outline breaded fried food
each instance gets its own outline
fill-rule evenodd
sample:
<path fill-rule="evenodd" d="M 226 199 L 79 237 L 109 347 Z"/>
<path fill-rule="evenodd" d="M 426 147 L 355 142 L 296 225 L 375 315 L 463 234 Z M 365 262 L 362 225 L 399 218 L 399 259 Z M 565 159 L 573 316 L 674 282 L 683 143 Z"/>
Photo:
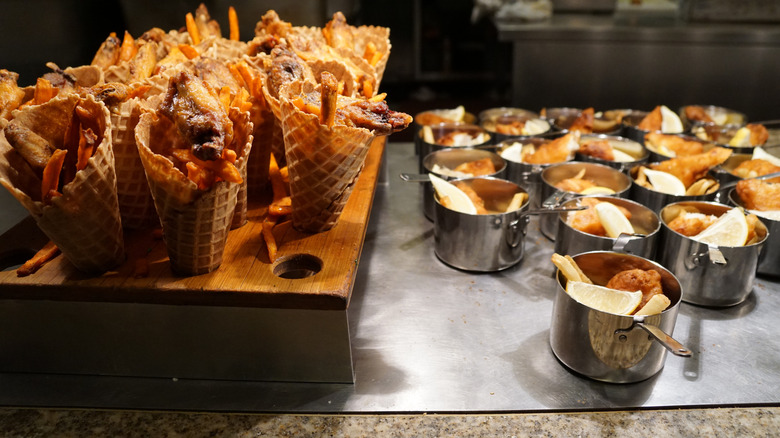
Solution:
<path fill-rule="evenodd" d="M 690 237 L 697 235 L 714 223 L 717 219 L 716 215 L 711 215 L 695 212 L 682 211 L 681 213 L 667 224 L 670 229 L 685 236 Z"/>
<path fill-rule="evenodd" d="M 614 161 L 615 157 L 614 154 L 614 150 L 608 140 L 594 140 L 592 141 L 588 141 L 581 144 L 578 151 L 581 154 L 608 161 Z"/>
<path fill-rule="evenodd" d="M 562 162 L 567 160 L 575 150 L 579 148 L 578 142 L 579 136 L 579 132 L 571 132 L 563 136 L 541 145 L 535 149 L 533 153 L 526 154 L 524 149 L 522 160 L 527 163 L 534 164 L 545 164 Z"/>
<path fill-rule="evenodd" d="M 688 156 L 703 153 L 703 144 L 700 142 L 687 140 L 679 136 L 675 135 L 664 134 L 656 132 L 652 132 L 645 135 L 645 144 L 653 148 L 657 151 L 669 150 L 673 152 L 675 156 Z"/>
<path fill-rule="evenodd" d="M 632 269 L 620 272 L 613 276 L 605 286 L 609 288 L 626 291 L 635 291 L 640 290 L 643 295 L 642 301 L 638 307 L 641 309 L 653 296 L 663 294 L 661 282 L 661 276 L 657 271 L 653 270 Z"/>
<path fill-rule="evenodd" d="M 457 187 L 467 195 L 472 202 L 476 208 L 477 214 L 489 214 L 485 207 L 484 201 L 466 182 L 458 181 L 453 184 Z"/>
<path fill-rule="evenodd" d="M 659 131 L 662 129 L 662 125 L 663 119 L 660 106 L 656 106 L 650 113 L 643 118 L 637 126 L 638 129 L 646 131 Z"/>
<path fill-rule="evenodd" d="M 709 151 L 704 153 L 688 156 L 675 158 L 651 165 L 652 169 L 666 172 L 672 174 L 682 181 L 686 188 L 690 187 L 696 181 L 706 176 L 710 168 L 722 163 L 730 157 L 733 151 L 727 148 L 715 147 Z"/>
<path fill-rule="evenodd" d="M 594 120 L 594 114 L 595 112 L 593 107 L 590 107 L 583 110 L 572 123 L 568 129 L 571 131 L 577 131 L 584 134 L 593 132 Z"/>
<path fill-rule="evenodd" d="M 769 137 L 769 133 L 767 129 L 764 125 L 758 124 L 748 124 L 744 127 L 750 131 L 750 135 L 749 139 L 750 145 L 754 146 L 758 146 L 762 145 L 768 141 Z"/>
<path fill-rule="evenodd" d="M 694 105 L 690 105 L 685 107 L 685 117 L 690 121 L 695 121 L 705 123 L 714 123 L 713 119 L 709 115 L 702 106 Z"/>
<path fill-rule="evenodd" d="M 0 118 L 5 119 L 9 119 L 12 111 L 16 109 L 22 104 L 25 94 L 23 90 L 17 84 L 19 74 L 5 69 L 0 69 Z"/>
<path fill-rule="evenodd" d="M 5 135 L 8 142 L 22 157 L 29 165 L 32 170 L 41 178 L 44 169 L 51 158 L 54 149 L 47 140 L 21 124 L 11 121 L 5 129 Z"/>
<path fill-rule="evenodd" d="M 590 180 L 586 179 L 582 177 L 575 177 L 571 178 L 567 178 L 560 181 L 553 186 L 561 190 L 576 193 L 581 193 L 585 190 L 589 188 L 595 187 L 598 185 Z"/>
<path fill-rule="evenodd" d="M 202 160 L 211 161 L 221 158 L 225 144 L 229 142 L 232 137 L 233 126 L 224 108 L 216 96 L 203 81 L 186 71 L 183 71 L 171 78 L 168 89 L 160 112 L 174 122 L 181 135 L 191 145 L 193 155 Z"/>
<path fill-rule="evenodd" d="M 765 211 L 774 210 L 780 210 L 780 183 L 775 183 L 754 179 L 748 179 L 737 182 L 736 190 L 742 201 L 746 209 L 753 210 Z"/>
<path fill-rule="evenodd" d="M 482 159 L 463 163 L 455 167 L 454 171 L 472 175 L 473 176 L 480 176 L 492 174 L 496 172 L 495 166 L 492 160 L 486 157 Z"/>
<path fill-rule="evenodd" d="M 752 159 L 741 162 L 731 173 L 742 178 L 751 178 L 761 176 L 780 171 L 780 167 L 764 159 Z"/>
<path fill-rule="evenodd" d="M 601 222 L 594 206 L 602 201 L 595 198 L 584 197 L 579 200 L 579 205 L 589 207 L 584 210 L 569 212 L 566 221 L 568 225 L 575 229 L 585 233 L 603 237 L 607 236 L 606 231 Z M 630 220 L 632 216 L 630 211 L 620 206 L 616 207 Z"/>

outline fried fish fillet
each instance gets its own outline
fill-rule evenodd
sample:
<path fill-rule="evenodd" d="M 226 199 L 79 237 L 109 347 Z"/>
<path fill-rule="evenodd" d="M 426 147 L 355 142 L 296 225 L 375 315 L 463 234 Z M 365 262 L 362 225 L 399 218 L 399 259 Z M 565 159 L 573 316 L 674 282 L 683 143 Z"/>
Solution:
<path fill-rule="evenodd" d="M 686 188 L 690 187 L 694 182 L 706 176 L 710 168 L 722 163 L 730 157 L 733 151 L 729 149 L 720 147 L 714 147 L 709 151 L 704 153 L 670 159 L 662 162 L 651 165 L 652 169 L 666 172 L 672 174 L 682 181 Z"/>

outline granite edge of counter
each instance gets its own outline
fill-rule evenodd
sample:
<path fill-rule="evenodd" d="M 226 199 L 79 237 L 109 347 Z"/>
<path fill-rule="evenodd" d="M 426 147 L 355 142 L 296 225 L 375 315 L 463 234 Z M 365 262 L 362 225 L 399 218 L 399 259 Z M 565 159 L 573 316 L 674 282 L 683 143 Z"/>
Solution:
<path fill-rule="evenodd" d="M 189 437 L 206 436 L 303 436 L 446 436 L 467 434 L 471 436 L 557 435 L 580 436 L 620 436 L 627 435 L 646 436 L 660 432 L 674 436 L 777 436 L 780 432 L 780 406 L 764 407 L 684 408 L 679 409 L 545 413 L 529 413 L 427 414 L 263 414 L 62 409 L 30 408 L 0 408 L 0 436 L 42 437 L 47 436 L 185 436 Z"/>

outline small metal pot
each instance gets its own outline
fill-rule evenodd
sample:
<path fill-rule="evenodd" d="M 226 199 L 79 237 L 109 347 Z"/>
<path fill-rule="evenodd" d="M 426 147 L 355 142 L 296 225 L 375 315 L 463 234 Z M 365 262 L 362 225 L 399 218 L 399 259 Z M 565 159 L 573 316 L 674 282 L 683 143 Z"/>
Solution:
<path fill-rule="evenodd" d="M 660 227 L 660 222 L 657 214 L 646 207 L 633 201 L 613 197 L 589 196 L 586 198 L 594 198 L 604 202 L 609 202 L 626 209 L 631 213 L 630 222 L 634 228 L 636 235 L 630 235 L 622 234 L 616 238 L 589 234 L 574 228 L 568 223 L 568 217 L 572 212 L 559 213 L 556 218 L 558 222 L 555 243 L 555 254 L 570 255 L 593 251 L 608 251 L 623 252 L 649 259 L 654 259 Z M 587 197 L 581 197 L 564 202 L 562 208 L 571 208 L 579 205 L 580 201 Z"/>
<path fill-rule="evenodd" d="M 606 284 L 611 277 L 621 271 L 631 269 L 655 270 L 660 273 L 664 293 L 671 301 L 670 306 L 660 314 L 647 316 L 630 316 L 613 314 L 593 309 L 577 302 L 565 291 L 566 279 L 560 271 L 556 272 L 556 292 L 550 330 L 550 343 L 554 354 L 565 366 L 578 373 L 594 380 L 615 383 L 630 383 L 645 380 L 660 372 L 664 365 L 667 349 L 677 356 L 688 357 L 692 353 L 671 337 L 675 324 L 683 292 L 679 282 L 672 273 L 654 262 L 637 256 L 612 252 L 590 252 L 572 256 L 583 272 L 597 284 Z"/>
<path fill-rule="evenodd" d="M 545 116 L 550 122 L 555 130 L 565 133 L 569 132 L 572 124 L 581 114 L 583 110 L 576 108 L 551 108 L 545 110 Z M 604 117 L 603 114 L 597 113 L 594 116 L 594 125 L 591 134 L 596 135 L 619 135 L 622 131 L 622 125 L 611 119 Z"/>
<path fill-rule="evenodd" d="M 733 187 L 730 186 L 743 179 L 733 173 L 737 166 L 738 166 L 743 162 L 752 159 L 752 154 L 733 154 L 723 163 L 711 169 L 709 174 L 719 181 L 720 187 L 714 200 L 727 205 L 729 201 L 728 199 L 729 193 Z"/>
<path fill-rule="evenodd" d="M 676 275 L 686 293 L 682 300 L 694 304 L 718 307 L 732 306 L 743 302 L 752 290 L 760 253 L 768 234 L 763 222 L 756 225 L 756 232 L 759 237 L 759 242 L 750 245 L 734 247 L 724 247 L 700 242 L 671 230 L 667 225 L 686 208 L 693 208 L 700 213 L 721 216 L 733 207 L 712 202 L 678 202 L 667 206 L 661 210 L 660 215 L 662 224 L 661 239 L 658 252 L 658 261 Z"/>
<path fill-rule="evenodd" d="M 425 215 L 429 220 L 433 220 L 434 214 L 434 190 L 427 173 L 432 173 L 437 176 L 445 180 L 453 180 L 460 177 L 445 174 L 435 171 L 436 165 L 449 169 L 453 169 L 464 163 L 488 158 L 493 162 L 496 172 L 484 176 L 489 176 L 502 179 L 506 172 L 506 161 L 494 152 L 487 150 L 468 148 L 448 148 L 438 150 L 430 153 L 423 158 L 423 166 L 426 173 L 420 174 L 401 174 L 401 178 L 406 181 L 420 183 L 423 194 L 423 211 Z"/>
<path fill-rule="evenodd" d="M 507 148 L 517 143 L 528 144 L 532 144 L 536 147 L 548 142 L 561 134 L 554 134 L 547 137 L 533 137 L 520 140 L 517 139 L 504 141 L 496 145 L 496 152 L 504 158 L 507 162 L 506 179 L 518 184 L 528 192 L 531 198 L 531 208 L 539 208 L 541 204 L 541 174 L 543 170 L 558 163 L 538 164 L 534 164 L 515 161 L 504 156 L 503 153 Z"/>
<path fill-rule="evenodd" d="M 780 120 L 762 121 L 752 123 L 763 125 L 769 131 L 769 138 L 763 145 L 737 146 L 731 146 L 728 144 L 734 137 L 742 125 L 737 125 L 719 126 L 709 125 L 694 127 L 692 132 L 698 137 L 707 139 L 718 146 L 725 147 L 731 149 L 738 154 L 752 154 L 755 148 L 759 146 L 765 148 L 780 145 Z"/>
<path fill-rule="evenodd" d="M 529 218 L 524 212 L 528 210 L 529 203 L 527 198 L 520 209 L 509 212 L 505 212 L 515 194 L 526 191 L 516 184 L 505 180 L 488 177 L 480 177 L 456 180 L 466 182 L 485 202 L 486 209 L 505 213 L 500 213 L 480 215 L 466 214 L 444 207 L 435 195 L 434 218 L 434 250 L 438 258 L 448 265 L 462 270 L 486 272 L 498 271 L 511 267 L 522 260 L 524 253 L 524 239 Z"/>
<path fill-rule="evenodd" d="M 760 216 L 760 211 L 751 211 L 756 214 L 767 228 L 769 236 L 766 239 L 756 270 L 756 274 L 776 277 L 780 277 L 780 220 L 776 220 Z M 735 206 L 744 207 L 744 203 L 735 189 L 732 189 L 728 196 L 730 204 Z"/>
<path fill-rule="evenodd" d="M 518 108 L 498 107 L 485 110 L 479 113 L 479 122 L 482 127 L 493 136 L 495 144 L 510 139 L 527 138 L 545 134 L 552 131 L 552 126 L 545 118 L 541 117 L 536 112 Z M 508 123 L 516 120 L 521 121 L 534 120 L 540 122 L 540 125 L 547 127 L 540 132 L 526 135 L 515 135 L 498 132 L 496 125 L 500 123 Z"/>
<path fill-rule="evenodd" d="M 632 182 L 629 198 L 645 206 L 658 213 L 665 206 L 674 202 L 689 201 L 713 201 L 717 196 L 717 191 L 703 195 L 693 196 L 684 195 L 680 196 L 659 192 L 642 186 L 636 183 L 635 180 L 640 166 L 636 166 L 629 171 Z M 708 175 L 707 178 L 715 179 Z"/>
<path fill-rule="evenodd" d="M 581 162 L 569 162 L 549 166 L 540 173 L 542 208 L 558 208 L 562 202 L 582 195 L 578 193 L 560 190 L 554 186 L 562 180 L 576 176 L 580 171 L 585 170 L 585 177 L 598 185 L 612 189 L 615 197 L 627 197 L 631 186 L 631 179 L 625 174 L 616 169 L 602 164 Z M 540 218 L 540 228 L 543 234 L 551 240 L 555 240 L 557 231 L 558 219 L 555 215 L 545 215 Z"/>
<path fill-rule="evenodd" d="M 596 134 L 591 134 L 587 135 L 582 135 L 579 142 L 581 145 L 587 142 L 594 141 L 608 141 L 613 148 L 632 156 L 635 160 L 626 162 L 606 160 L 583 154 L 579 152 L 575 152 L 575 160 L 585 162 L 592 162 L 602 164 L 617 169 L 622 172 L 627 172 L 634 166 L 647 162 L 649 157 L 649 151 L 640 144 L 630 139 L 614 135 Z"/>
<path fill-rule="evenodd" d="M 415 146 L 415 153 L 420 155 L 422 138 L 420 135 L 420 131 L 423 126 L 429 126 L 438 125 L 444 123 L 457 123 L 476 124 L 476 117 L 473 113 L 465 112 L 462 120 L 452 120 L 448 118 L 448 113 L 452 113 L 452 109 L 432 109 L 430 110 L 423 111 L 414 116 L 413 127 L 413 134 Z"/>
<path fill-rule="evenodd" d="M 426 141 L 424 135 L 425 130 L 421 128 L 417 135 L 420 141 L 419 172 L 425 172 L 422 161 L 425 157 L 432 152 L 443 149 L 450 148 L 468 148 L 483 147 L 492 144 L 492 136 L 482 128 L 476 125 L 464 123 L 443 123 L 436 125 L 428 125 L 433 136 L 434 142 Z M 482 135 L 486 140 L 466 146 L 452 146 L 440 144 L 439 140 L 445 136 L 454 132 L 462 132 L 467 134 L 474 138 Z"/>
<path fill-rule="evenodd" d="M 670 159 L 674 157 L 665 154 L 658 150 L 651 144 L 646 141 L 642 143 L 649 153 L 648 162 L 658 162 Z M 696 142 L 702 144 L 703 152 L 707 152 L 717 145 L 712 142 L 690 135 L 680 134 L 664 134 L 667 135 L 674 135 L 688 141 Z"/>
<path fill-rule="evenodd" d="M 640 129 L 637 127 L 641 122 L 650 112 L 638 111 L 633 111 L 622 118 L 623 128 L 623 136 L 633 140 L 643 145 L 645 144 L 644 140 L 647 133 L 652 132 Z M 682 134 L 682 132 L 664 132 L 664 134 Z M 660 133 L 662 131 L 655 131 Z M 650 160 L 653 161 L 652 157 Z"/>

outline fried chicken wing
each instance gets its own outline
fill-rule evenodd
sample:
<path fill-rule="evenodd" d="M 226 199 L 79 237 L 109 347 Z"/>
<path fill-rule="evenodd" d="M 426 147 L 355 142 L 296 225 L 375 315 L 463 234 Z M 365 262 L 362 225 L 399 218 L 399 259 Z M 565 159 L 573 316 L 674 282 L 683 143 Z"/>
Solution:
<path fill-rule="evenodd" d="M 780 171 L 780 166 L 777 166 L 767 160 L 761 159 L 752 159 L 741 162 L 732 172 L 733 174 L 742 178 L 751 178 L 761 176 Z"/>
<path fill-rule="evenodd" d="M 780 183 L 775 183 L 752 179 L 748 179 L 737 182 L 736 190 L 743 202 L 745 207 L 750 210 L 768 211 L 769 210 L 780 210 Z"/>
<path fill-rule="evenodd" d="M 179 132 L 191 146 L 193 155 L 202 160 L 212 161 L 221 157 L 225 145 L 232 136 L 233 126 L 225 110 L 215 95 L 209 89 L 203 81 L 184 70 L 171 78 L 166 96 L 160 111 L 167 117 L 174 122 Z"/>
<path fill-rule="evenodd" d="M 121 45 L 121 41 L 113 31 L 101 45 L 93 58 L 91 65 L 94 65 L 104 70 L 111 66 L 116 64 L 119 59 Z"/>
<path fill-rule="evenodd" d="M 352 32 L 343 13 L 337 11 L 322 30 L 323 35 L 328 45 L 335 48 L 344 48 L 352 50 L 354 45 L 354 40 Z"/>
<path fill-rule="evenodd" d="M 300 57 L 285 46 L 280 45 L 275 47 L 271 52 L 272 65 L 268 74 L 267 86 L 271 95 L 278 98 L 279 94 L 279 90 L 283 84 L 291 82 L 295 80 L 308 80 L 315 83 L 314 76 L 310 69 Z"/>
<path fill-rule="evenodd" d="M 336 122 L 347 126 L 353 126 L 365 128 L 371 130 L 377 135 L 387 135 L 405 129 L 412 121 L 412 117 L 407 114 L 390 110 L 385 101 L 357 100 L 352 103 L 337 109 Z"/>
<path fill-rule="evenodd" d="M 130 82 L 139 81 L 151 77 L 157 64 L 157 43 L 153 42 L 149 42 L 140 46 L 137 53 L 129 62 Z"/>
<path fill-rule="evenodd" d="M 17 85 L 18 78 L 19 74 L 5 69 L 0 69 L 0 118 L 6 119 L 10 118 L 10 113 L 21 105 L 25 95 L 24 91 Z"/>
<path fill-rule="evenodd" d="M 633 270 L 622 271 L 613 276 L 609 281 L 606 286 L 608 288 L 626 291 L 635 291 L 640 290 L 643 294 L 642 303 L 637 307 L 641 309 L 654 295 L 663 294 L 660 274 L 654 270 L 631 269 Z"/>
<path fill-rule="evenodd" d="M 703 144 L 696 141 L 687 140 L 679 136 L 675 135 L 664 134 L 656 132 L 651 132 L 645 135 L 645 144 L 660 153 L 667 155 L 664 151 L 670 151 L 674 153 L 674 156 L 688 156 L 703 153 Z"/>
<path fill-rule="evenodd" d="M 590 156 L 592 157 L 609 161 L 614 161 L 615 157 L 613 148 L 608 140 L 595 140 L 581 143 L 578 152 L 584 155 Z"/>
<path fill-rule="evenodd" d="M 9 143 L 24 159 L 36 173 L 40 177 L 43 171 L 50 159 L 54 150 L 47 140 L 20 124 L 11 121 L 5 128 L 5 136 Z"/>
<path fill-rule="evenodd" d="M 683 182 L 686 188 L 690 187 L 694 182 L 706 176 L 710 168 L 722 163 L 731 156 L 733 151 L 729 149 L 720 147 L 714 147 L 709 152 L 682 157 L 675 158 L 651 165 L 652 169 L 666 172 L 674 175 Z"/>

